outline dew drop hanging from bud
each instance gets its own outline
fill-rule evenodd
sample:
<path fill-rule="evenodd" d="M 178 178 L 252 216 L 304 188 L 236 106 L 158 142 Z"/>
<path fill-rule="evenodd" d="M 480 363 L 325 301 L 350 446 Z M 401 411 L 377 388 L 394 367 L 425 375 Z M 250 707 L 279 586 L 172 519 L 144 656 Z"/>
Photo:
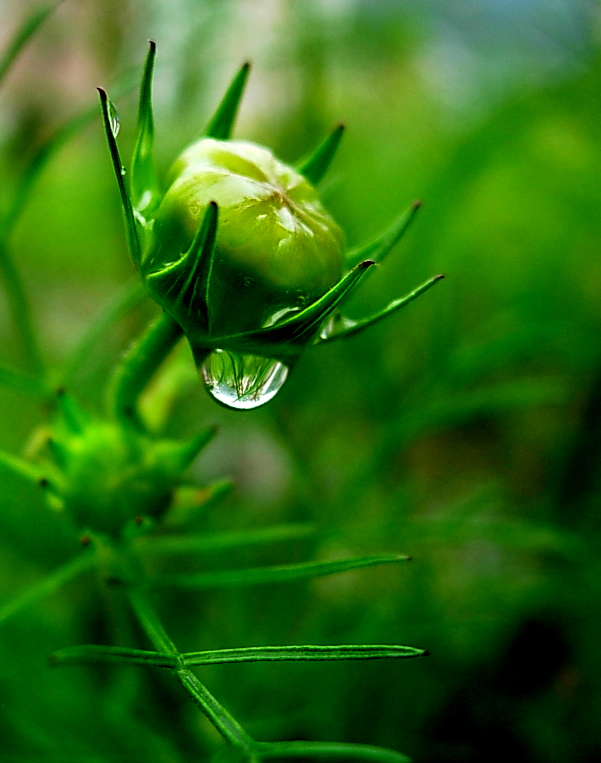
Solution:
<path fill-rule="evenodd" d="M 202 364 L 201 373 L 208 392 L 215 401 L 229 408 L 240 410 L 249 410 L 260 406 L 270 401 L 280 390 L 287 378 L 289 369 L 283 362 L 268 358 L 241 354 L 219 349 L 212 352 Z"/>

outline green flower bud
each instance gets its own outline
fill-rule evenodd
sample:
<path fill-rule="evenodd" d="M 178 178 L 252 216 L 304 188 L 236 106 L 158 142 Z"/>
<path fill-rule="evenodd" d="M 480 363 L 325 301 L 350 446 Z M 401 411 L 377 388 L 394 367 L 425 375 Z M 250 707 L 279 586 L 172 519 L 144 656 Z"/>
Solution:
<path fill-rule="evenodd" d="M 204 138 L 190 146 L 176 161 L 171 172 L 172 182 L 155 213 L 151 247 L 144 269 L 148 272 L 160 271 L 173 263 L 174 254 L 188 251 L 210 203 L 215 201 L 220 209 L 208 302 L 210 325 L 204 326 L 196 317 L 203 314 L 202 295 L 193 293 L 189 302 L 183 305 L 170 294 L 157 293 L 156 297 L 181 325 L 192 344 L 205 342 L 207 330 L 219 337 L 241 333 L 268 326 L 284 316 L 300 310 L 315 301 L 340 280 L 344 266 L 343 233 L 321 204 L 316 190 L 299 172 L 279 161 L 268 149 L 244 141 L 226 141 Z M 189 265 L 182 260 L 180 267 Z"/>
<path fill-rule="evenodd" d="M 124 427 L 117 422 L 97 420 L 84 412 L 69 395 L 61 393 L 59 397 L 59 414 L 49 446 L 54 459 L 51 497 L 54 505 L 64 511 L 79 529 L 117 538 L 132 520 L 143 517 L 159 520 L 169 508 L 183 471 L 214 434 L 214 429 L 205 430 L 189 442 L 159 439 L 132 427 Z"/>
<path fill-rule="evenodd" d="M 442 277 L 436 276 L 403 298 L 394 301 L 378 314 L 357 322 L 340 316 L 337 308 L 375 263 L 381 261 L 407 229 L 419 205 L 415 204 L 382 236 L 361 248 L 344 253 L 342 231 L 320 203 L 316 188 L 334 156 L 344 130 L 340 124 L 309 158 L 295 168 L 283 164 L 267 149 L 249 142 L 229 140 L 249 68 L 245 64 L 234 79 L 204 135 L 181 154 L 172 167 L 167 192 L 161 193 L 152 162 L 153 126 L 151 87 L 155 48 L 152 42 L 141 85 L 138 138 L 134 152 L 130 188 L 126 184 L 116 142 L 118 119 L 105 91 L 100 91 L 104 123 L 123 206 L 131 255 L 151 295 L 185 332 L 208 390 L 217 401 L 232 408 L 253 408 L 272 399 L 305 347 L 355 334 L 416 298 Z"/>

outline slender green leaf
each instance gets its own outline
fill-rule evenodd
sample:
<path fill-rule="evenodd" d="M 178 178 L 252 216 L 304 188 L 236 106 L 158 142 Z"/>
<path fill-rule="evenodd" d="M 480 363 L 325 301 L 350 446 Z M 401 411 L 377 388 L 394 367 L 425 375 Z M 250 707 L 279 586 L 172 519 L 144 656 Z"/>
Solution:
<path fill-rule="evenodd" d="M 140 303 L 147 295 L 138 277 L 137 277 L 117 290 L 110 302 L 94 320 L 88 326 L 65 361 L 63 368 L 59 376 L 59 384 L 67 385 L 73 376 L 88 360 L 101 341 L 103 336 L 111 327 L 115 323 L 131 309 Z"/>
<path fill-rule="evenodd" d="M 37 150 L 29 162 L 18 183 L 3 221 L 4 235 L 8 236 L 18 219 L 25 206 L 34 185 L 50 160 L 56 152 L 76 134 L 97 117 L 97 106 L 91 107 L 74 116 L 58 128 Z"/>
<path fill-rule="evenodd" d="M 30 462 L 8 453 L 0 451 L 0 469 L 4 469 L 25 479 L 31 483 L 40 484 L 45 478 L 45 472 L 38 466 Z"/>
<path fill-rule="evenodd" d="M 176 489 L 174 501 L 164 518 L 163 523 L 166 527 L 175 528 L 185 524 L 203 514 L 211 508 L 221 502 L 222 499 L 232 491 L 234 484 L 231 480 L 220 480 L 201 488 L 189 485 L 181 486 Z M 156 539 L 148 538 L 149 545 Z"/>
<path fill-rule="evenodd" d="M 336 758 L 346 760 L 363 760 L 374 761 L 378 763 L 411 763 L 411 759 L 404 755 L 390 749 L 367 745 L 348 743 L 292 741 L 290 742 L 258 743 L 257 753 L 262 760 L 273 758 L 299 757 L 320 758 Z"/>
<path fill-rule="evenodd" d="M 17 597 L 0 607 L 0 623 L 4 622 L 22 610 L 55 591 L 67 582 L 92 566 L 95 560 L 93 552 L 86 552 L 68 562 L 33 586 L 21 593 Z"/>
<path fill-rule="evenodd" d="M 10 69 L 13 63 L 23 48 L 52 11 L 60 4 L 60 1 L 50 4 L 44 5 L 36 9 L 28 16 L 17 30 L 0 60 L 0 84 Z"/>
<path fill-rule="evenodd" d="M 140 89 L 138 119 L 138 133 L 132 161 L 131 178 L 131 186 L 132 202 L 135 210 L 146 220 L 159 203 L 160 199 L 159 186 L 153 161 L 154 125 L 152 103 L 152 81 L 156 51 L 156 44 L 150 40 Z"/>
<path fill-rule="evenodd" d="M 207 127 L 204 134 L 208 137 L 222 140 L 226 140 L 230 137 L 248 76 L 251 65 L 247 62 L 239 70 L 232 81 L 224 97 Z"/>
<path fill-rule="evenodd" d="M 336 574 L 355 569 L 375 565 L 408 561 L 409 557 L 396 554 L 381 554 L 378 555 L 320 562 L 311 562 L 299 564 L 222 571 L 206 573 L 176 574 L 166 574 L 152 579 L 152 585 L 201 589 L 219 587 L 239 587 L 252 585 L 289 582 Z"/>
<path fill-rule="evenodd" d="M 143 629 L 153 644 L 160 652 L 173 656 L 181 667 L 174 668 L 174 672 L 197 705 L 228 742 L 237 747 L 250 753 L 255 743 L 238 723 L 190 670 L 183 666 L 183 662 L 176 646 L 166 632 L 143 592 L 138 589 L 131 589 L 129 594 L 132 607 Z"/>
<path fill-rule="evenodd" d="M 184 553 L 213 552 L 254 545 L 300 539 L 308 537 L 315 533 L 315 526 L 307 524 L 288 524 L 250 530 L 192 535 L 169 535 L 155 538 L 146 536 L 138 541 L 138 548 L 146 554 L 158 555 Z"/>
<path fill-rule="evenodd" d="M 17 391 L 36 397 L 46 397 L 49 392 L 48 386 L 42 381 L 34 377 L 15 370 L 0 366 L 0 384 Z"/>
<path fill-rule="evenodd" d="M 421 201 L 415 201 L 407 211 L 386 231 L 370 243 L 352 250 L 347 253 L 346 262 L 348 267 L 352 267 L 366 259 L 372 260 L 378 263 L 382 261 L 384 258 L 399 241 L 408 229 L 414 219 L 416 214 L 421 206 Z"/>
<path fill-rule="evenodd" d="M 299 171 L 312 185 L 317 185 L 326 173 L 336 153 L 341 141 L 345 128 L 343 124 L 339 124 L 311 156 L 301 163 L 299 167 Z"/>
<path fill-rule="evenodd" d="M 171 654 L 151 651 L 112 646 L 96 645 L 79 645 L 54 652 L 49 658 L 52 665 L 62 666 L 67 665 L 77 665 L 103 662 L 153 666 L 171 668 L 178 668 L 178 659 Z"/>
<path fill-rule="evenodd" d="M 28 367 L 35 375 L 41 379 L 45 377 L 45 367 L 33 321 L 30 307 L 21 278 L 8 248 L 7 242 L 2 231 L 0 234 L 0 276 L 4 282 L 11 317 L 21 345 L 23 355 Z"/>
<path fill-rule="evenodd" d="M 116 137 L 119 130 L 118 116 L 115 107 L 109 99 L 105 90 L 98 88 L 104 127 L 113 166 L 119 190 L 125 220 L 126 234 L 129 250 L 135 267 L 139 270 L 141 262 L 141 247 L 136 226 L 132 202 L 124 180 L 125 170 L 121 161 L 116 141 Z"/>
<path fill-rule="evenodd" d="M 443 275 L 437 275 L 432 278 L 407 295 L 399 299 L 393 301 L 382 311 L 374 315 L 364 319 L 356 321 L 343 317 L 334 322 L 329 329 L 316 339 L 315 344 L 320 344 L 342 338 L 347 338 L 359 333 L 365 329 L 404 307 L 416 299 L 431 288 L 443 278 Z"/>
<path fill-rule="evenodd" d="M 428 655 L 425 650 L 406 646 L 389 645 L 331 646 L 310 645 L 298 646 L 255 647 L 238 648 L 206 651 L 182 654 L 183 661 L 188 666 L 242 662 L 269 661 L 300 661 L 394 659 L 416 657 Z"/>

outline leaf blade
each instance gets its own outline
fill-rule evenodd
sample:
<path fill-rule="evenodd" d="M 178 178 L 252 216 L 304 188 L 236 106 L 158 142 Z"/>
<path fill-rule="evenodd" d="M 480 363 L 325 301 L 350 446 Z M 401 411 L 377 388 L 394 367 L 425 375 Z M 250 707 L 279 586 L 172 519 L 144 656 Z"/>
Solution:
<path fill-rule="evenodd" d="M 364 567 L 408 561 L 409 557 L 396 554 L 380 554 L 376 555 L 348 559 L 275 566 L 192 574 L 165 574 L 151 579 L 152 585 L 163 587 L 173 586 L 200 589 L 219 587 L 241 587 L 251 585 L 291 582 L 336 574 Z"/>
<path fill-rule="evenodd" d="M 337 646 L 319 645 L 296 645 L 286 646 L 248 647 L 187 653 L 181 654 L 185 664 L 191 667 L 200 665 L 242 662 L 273 661 L 320 661 L 343 660 L 397 659 L 424 656 L 428 654 L 425 650 L 412 647 L 396 645 L 341 645 Z"/>

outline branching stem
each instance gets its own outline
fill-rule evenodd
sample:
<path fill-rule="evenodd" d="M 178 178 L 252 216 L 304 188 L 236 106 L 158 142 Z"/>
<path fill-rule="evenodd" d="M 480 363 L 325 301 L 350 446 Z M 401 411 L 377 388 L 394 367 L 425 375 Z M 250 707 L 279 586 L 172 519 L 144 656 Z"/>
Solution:
<path fill-rule="evenodd" d="M 115 374 L 109 394 L 109 406 L 113 414 L 123 422 L 142 428 L 143 426 L 137 410 L 138 397 L 157 369 L 178 342 L 183 332 L 178 323 L 166 313 L 162 313 L 130 348 L 126 353 Z"/>

